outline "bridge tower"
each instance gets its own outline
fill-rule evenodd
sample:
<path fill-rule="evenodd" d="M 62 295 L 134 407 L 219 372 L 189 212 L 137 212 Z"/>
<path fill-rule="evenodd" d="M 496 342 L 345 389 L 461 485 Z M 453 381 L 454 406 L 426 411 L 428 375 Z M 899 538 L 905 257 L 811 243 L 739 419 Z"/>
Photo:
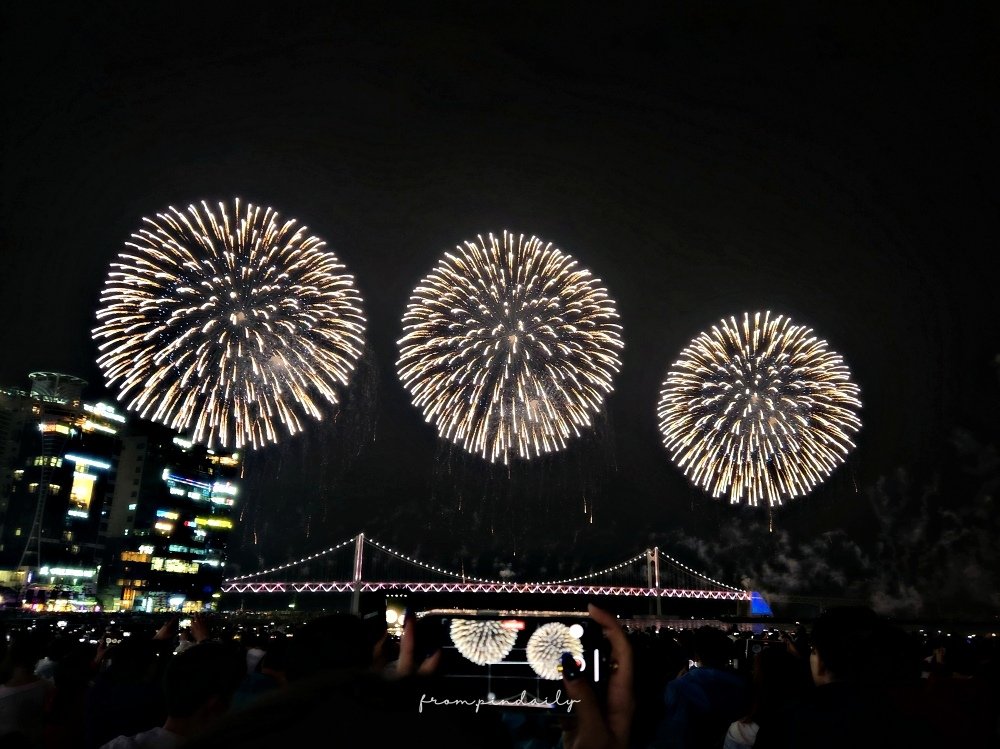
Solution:
<path fill-rule="evenodd" d="M 660 587 L 659 552 L 658 546 L 646 550 L 646 587 L 656 590 L 655 599 L 655 614 L 660 617 L 662 613 Z"/>
<path fill-rule="evenodd" d="M 353 568 L 353 588 L 350 611 L 354 614 L 360 614 L 360 597 L 362 581 L 363 561 L 363 554 L 365 537 L 363 531 L 355 537 L 354 561 Z"/>

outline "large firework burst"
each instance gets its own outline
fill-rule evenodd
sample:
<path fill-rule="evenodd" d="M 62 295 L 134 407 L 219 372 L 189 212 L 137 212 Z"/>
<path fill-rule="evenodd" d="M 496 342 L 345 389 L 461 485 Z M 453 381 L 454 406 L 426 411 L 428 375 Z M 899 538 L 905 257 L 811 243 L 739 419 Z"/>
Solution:
<path fill-rule="evenodd" d="M 505 625 L 501 621 L 483 620 L 453 619 L 450 626 L 450 636 L 453 643 L 460 653 L 470 661 L 479 665 L 486 665 L 500 662 L 510 653 L 517 639 L 517 630 Z"/>
<path fill-rule="evenodd" d="M 398 374 L 428 422 L 433 422 L 443 437 L 492 462 L 508 462 L 512 453 L 527 459 L 564 448 L 567 440 L 588 427 L 612 387 L 612 379 L 621 366 L 618 354 L 623 345 L 615 304 L 598 280 L 566 253 L 533 237 L 504 232 L 502 238 L 490 235 L 450 251 L 415 289 L 404 315 Z"/>
<path fill-rule="evenodd" d="M 732 317 L 695 338 L 680 354 L 663 383 L 658 406 L 659 424 L 666 448 L 691 481 L 717 497 L 727 493 L 733 504 L 745 499 L 753 506 L 765 498 L 770 506 L 779 505 L 783 499 L 805 495 L 843 461 L 854 446 L 851 438 L 861 428 L 859 392 L 841 356 L 834 352 L 808 328 L 792 324 L 788 317 L 744 313 L 742 324 Z"/>
<path fill-rule="evenodd" d="M 574 636 L 567 625 L 557 622 L 549 622 L 536 629 L 529 638 L 526 649 L 526 654 L 529 665 L 539 677 L 549 680 L 561 679 L 561 657 L 564 652 L 568 652 L 579 662 L 583 656 L 583 648 L 581 640 Z"/>
<path fill-rule="evenodd" d="M 354 281 L 325 243 L 292 220 L 282 220 L 274 210 L 236 201 L 231 216 L 220 202 L 217 213 L 204 202 L 180 212 L 172 207 L 145 222 L 112 265 L 102 292 L 93 337 L 99 344 L 98 363 L 109 386 L 117 383 L 118 397 L 131 410 L 184 433 L 190 430 L 195 441 L 227 447 L 260 446 L 278 441 L 278 423 L 291 435 L 303 430 L 303 417 L 323 418 L 325 407 L 336 405 L 362 351 L 365 322 Z"/>

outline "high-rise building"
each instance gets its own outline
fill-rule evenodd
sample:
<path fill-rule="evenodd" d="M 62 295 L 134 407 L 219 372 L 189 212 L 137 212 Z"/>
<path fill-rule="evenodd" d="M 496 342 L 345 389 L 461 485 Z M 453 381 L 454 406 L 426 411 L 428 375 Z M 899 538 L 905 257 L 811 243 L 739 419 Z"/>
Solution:
<path fill-rule="evenodd" d="M 201 610 L 213 608 L 219 592 L 241 472 L 240 454 L 214 452 L 184 439 L 165 427 L 125 416 L 108 403 L 88 403 L 81 398 L 86 382 L 70 375 L 38 372 L 30 374 L 31 390 L 0 389 L 0 571 L 0 585 L 19 588 L 26 606 L 62 610 L 101 607 L 116 609 L 171 610 Z"/>
<path fill-rule="evenodd" d="M 13 388 L 1 388 L 0 393 L 0 589 L 0 599 L 7 601 L 16 599 L 25 581 L 25 573 L 16 569 L 16 560 L 7 564 L 7 559 L 15 553 L 11 544 L 13 531 L 8 520 L 8 509 L 14 486 L 15 471 L 20 469 L 20 455 L 23 432 L 31 416 L 31 400 L 27 391 Z M 11 551 L 4 554 L 9 546 Z"/>
<path fill-rule="evenodd" d="M 0 564 L 4 569 L 22 572 L 25 597 L 32 605 L 69 608 L 92 606 L 99 567 L 103 561 L 105 505 L 112 496 L 117 455 L 120 448 L 119 432 L 127 420 L 110 405 L 84 403 L 81 396 L 85 381 L 69 375 L 47 372 L 30 373 L 31 387 L 27 393 L 7 390 L 0 404 L 4 412 L 3 444 L 0 454 L 3 458 L 0 533 Z"/>
<path fill-rule="evenodd" d="M 200 611 L 216 607 L 228 543 L 234 524 L 233 516 L 241 472 L 241 456 L 237 453 L 218 453 L 185 439 L 164 428 L 148 423 L 136 427 L 123 441 L 107 533 L 108 563 L 102 571 L 102 600 L 106 607 L 123 609 Z"/>

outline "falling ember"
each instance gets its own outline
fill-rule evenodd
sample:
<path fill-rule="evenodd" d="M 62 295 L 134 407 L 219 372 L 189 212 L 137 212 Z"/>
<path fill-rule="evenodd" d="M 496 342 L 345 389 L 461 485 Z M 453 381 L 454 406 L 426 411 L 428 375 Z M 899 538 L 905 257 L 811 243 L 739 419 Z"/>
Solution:
<path fill-rule="evenodd" d="M 292 220 L 280 220 L 275 210 L 234 201 L 231 216 L 222 202 L 215 213 L 205 201 L 182 212 L 172 207 L 145 222 L 111 266 L 102 292 L 93 336 L 100 351 L 97 361 L 109 386 L 118 385 L 118 397 L 130 410 L 182 432 L 191 432 L 195 440 L 211 447 L 258 447 L 279 441 L 279 430 L 291 435 L 301 432 L 305 418 L 322 419 L 339 401 L 362 351 L 366 323 L 354 281 L 325 243 Z"/>
<path fill-rule="evenodd" d="M 673 460 L 693 483 L 717 497 L 728 494 L 731 504 L 745 501 L 754 506 L 765 499 L 770 507 L 782 504 L 783 499 L 806 495 L 844 461 L 854 445 L 851 438 L 861 429 L 859 390 L 841 356 L 832 351 L 809 329 L 792 323 L 787 317 L 745 313 L 741 324 L 733 317 L 692 340 L 671 367 L 661 390 L 657 413 L 664 444 Z"/>
<path fill-rule="evenodd" d="M 442 437 L 491 462 L 509 463 L 511 455 L 527 459 L 563 449 L 568 441 L 590 427 L 621 366 L 618 354 L 623 344 L 616 306 L 601 283 L 567 254 L 537 238 L 503 232 L 502 238 L 489 234 L 448 253 L 414 290 L 403 319 L 403 335 L 397 367 L 400 379 L 427 420 L 436 425 Z"/>

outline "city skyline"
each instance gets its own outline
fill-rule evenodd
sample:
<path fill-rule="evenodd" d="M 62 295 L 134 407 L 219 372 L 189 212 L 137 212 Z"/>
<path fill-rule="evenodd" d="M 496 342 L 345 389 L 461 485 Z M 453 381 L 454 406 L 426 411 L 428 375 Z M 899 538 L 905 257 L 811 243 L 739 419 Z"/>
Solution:
<path fill-rule="evenodd" d="M 471 554 L 479 545 L 515 568 L 534 553 L 579 555 L 578 542 L 591 543 L 598 567 L 645 546 L 649 537 L 691 539 L 690 553 L 723 554 L 726 534 L 766 532 L 767 513 L 728 505 L 691 486 L 669 458 L 657 429 L 656 403 L 666 371 L 688 341 L 720 319 L 766 309 L 807 325 L 842 355 L 860 389 L 862 427 L 851 455 L 819 488 L 773 512 L 775 533 L 791 535 L 794 549 L 841 532 L 865 551 L 878 544 L 879 511 L 865 492 L 899 470 L 932 472 L 958 464 L 951 445 L 959 428 L 984 444 L 997 439 L 999 326 L 991 295 L 996 212 L 987 149 L 997 108 L 980 73 L 991 71 L 986 10 L 965 9 L 943 19 L 915 8 L 898 15 L 882 8 L 784 12 L 778 7 L 648 9 L 611 17 L 568 17 L 556 9 L 483 8 L 479 15 L 401 9 L 377 20 L 362 11 L 327 11 L 308 21 L 263 5 L 233 19 L 212 13 L 177 37 L 171 9 L 150 9 L 140 17 L 112 5 L 100 11 L 5 9 L 5 88 L 10 109 L 4 125 L 0 384 L 18 387 L 29 370 L 53 370 L 86 378 L 90 400 L 106 397 L 90 335 L 104 274 L 144 215 L 190 203 L 241 199 L 273 206 L 323 238 L 354 275 L 369 319 L 367 347 L 338 419 L 248 457 L 247 472 L 258 488 L 244 516 L 242 563 L 273 562 L 314 542 L 317 549 L 362 530 L 389 528 L 434 556 Z M 506 230 L 552 241 L 594 272 L 618 303 L 623 331 L 622 367 L 591 436 L 535 465 L 489 468 L 442 443 L 411 401 L 395 372 L 402 317 L 412 289 L 445 251 L 480 234 Z M 759 572 L 770 558 L 763 553 L 748 565 Z"/>

